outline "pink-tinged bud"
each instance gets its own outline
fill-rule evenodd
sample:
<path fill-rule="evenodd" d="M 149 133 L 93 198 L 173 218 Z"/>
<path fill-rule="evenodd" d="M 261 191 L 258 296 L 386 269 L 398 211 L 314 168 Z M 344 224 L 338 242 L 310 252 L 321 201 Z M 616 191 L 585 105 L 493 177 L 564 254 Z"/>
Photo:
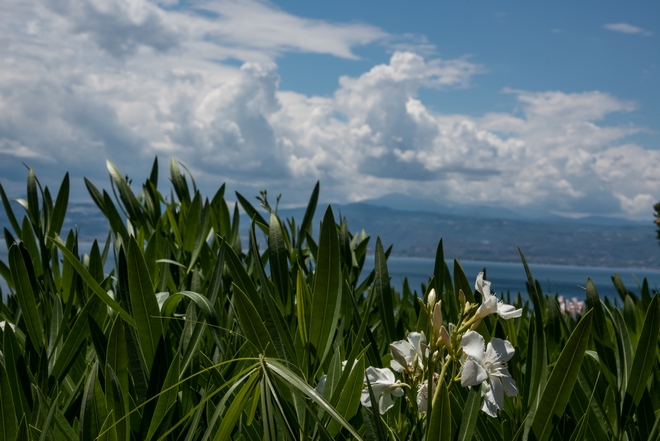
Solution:
<path fill-rule="evenodd" d="M 441 301 L 437 303 L 436 302 L 433 312 L 433 326 L 436 331 L 439 330 L 443 323 L 443 319 L 441 309 Z"/>
<path fill-rule="evenodd" d="M 444 326 L 440 326 L 440 338 L 445 346 L 451 354 L 451 352 L 452 346 L 449 334 L 447 330 Z"/>
<path fill-rule="evenodd" d="M 433 311 L 434 306 L 436 303 L 436 293 L 434 289 L 431 289 L 431 290 L 428 295 L 428 304 L 429 310 Z"/>

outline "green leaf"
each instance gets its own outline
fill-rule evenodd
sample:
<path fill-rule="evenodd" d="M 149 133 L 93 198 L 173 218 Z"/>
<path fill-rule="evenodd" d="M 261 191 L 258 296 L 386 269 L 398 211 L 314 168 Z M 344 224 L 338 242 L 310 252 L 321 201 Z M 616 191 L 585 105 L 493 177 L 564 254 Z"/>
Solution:
<path fill-rule="evenodd" d="M 101 427 L 107 416 L 107 409 L 105 406 L 105 401 L 103 395 L 97 376 L 97 364 L 95 363 L 90 370 L 84 391 L 82 399 L 80 418 L 80 438 L 83 440 L 93 440 L 101 431 Z"/>
<path fill-rule="evenodd" d="M 140 203 L 135 196 L 129 185 L 115 165 L 108 160 L 106 160 L 106 166 L 110 175 L 112 183 L 116 186 L 119 192 L 119 196 L 126 209 L 126 211 L 130 220 L 137 225 L 144 225 L 144 220 L 143 209 Z"/>
<path fill-rule="evenodd" d="M 1 184 L 0 185 L 0 195 L 6 215 L 16 235 L 21 239 L 21 229 L 18 223 L 10 204 L 10 202 Z M 6 242 L 6 246 L 10 246 L 10 244 Z"/>
<path fill-rule="evenodd" d="M 0 363 L 0 438 L 7 440 L 12 440 L 16 438 L 17 426 L 16 411 L 14 405 L 11 388 L 8 375 L 3 365 Z"/>
<path fill-rule="evenodd" d="M 353 437 L 359 440 L 363 439 L 356 430 L 331 406 L 327 403 L 319 393 L 302 379 L 296 375 L 289 369 L 277 361 L 272 359 L 263 359 L 262 361 L 269 369 L 275 373 L 291 386 L 291 390 L 295 393 L 299 394 L 312 400 L 326 412 L 336 421 L 349 431 Z"/>
<path fill-rule="evenodd" d="M 530 386 L 525 391 L 524 403 L 528 408 L 527 418 L 525 422 L 523 439 L 527 439 L 541 396 L 546 386 L 547 368 L 546 340 L 543 323 L 543 316 L 540 296 L 537 291 L 534 279 L 521 249 L 518 248 L 527 278 L 527 283 L 530 288 L 530 295 L 534 308 L 534 320 L 530 322 L 530 332 L 529 337 L 531 344 L 531 361 L 528 353 L 527 366 L 529 375 L 525 376 L 530 379 L 524 382 Z M 532 329 L 532 322 L 534 326 Z"/>
<path fill-rule="evenodd" d="M 159 395 L 156 407 L 154 412 L 146 439 L 148 440 L 152 438 L 165 419 L 165 417 L 171 406 L 175 405 L 178 391 L 177 383 L 178 384 L 180 373 L 180 358 L 177 354 L 174 360 L 171 364 Z"/>
<path fill-rule="evenodd" d="M 129 404 L 128 396 L 129 384 L 129 375 L 128 352 L 126 339 L 122 321 L 118 316 L 114 321 L 108 339 L 108 344 L 106 353 L 106 391 L 108 390 L 109 382 L 111 376 L 107 371 L 111 370 L 120 391 L 122 391 L 124 409 L 127 409 Z M 118 417 L 118 410 L 114 404 L 115 411 L 115 417 Z M 109 403 L 108 407 L 111 407 Z"/>
<path fill-rule="evenodd" d="M 69 196 L 69 173 L 67 172 L 61 184 L 52 214 L 48 232 L 48 236 L 59 235 L 65 219 Z"/>
<path fill-rule="evenodd" d="M 39 351 L 44 346 L 44 338 L 42 330 L 42 323 L 40 315 L 38 311 L 34 293 L 23 257 L 18 245 L 12 245 L 9 250 L 9 262 L 13 281 L 16 289 L 17 299 L 30 336 L 33 343 Z"/>
<path fill-rule="evenodd" d="M 350 371 L 350 374 L 346 383 L 342 385 L 339 399 L 335 407 L 338 413 L 346 420 L 350 420 L 357 413 L 360 403 L 360 399 L 363 387 L 365 367 L 364 357 L 360 357 Z M 342 426 L 336 420 L 332 420 L 328 426 L 328 431 L 331 436 L 336 437 Z M 346 369 L 349 367 L 347 363 Z M 341 381 L 338 383 L 341 385 Z"/>
<path fill-rule="evenodd" d="M 139 342 L 145 361 L 148 366 L 152 363 L 158 342 L 163 332 L 159 309 L 147 267 L 138 244 L 131 236 L 128 249 L 128 273 L 129 291 L 133 315 L 135 319 Z"/>
<path fill-rule="evenodd" d="M 48 435 L 53 433 L 54 431 L 51 430 L 51 426 L 57 410 L 58 410 L 58 403 L 59 393 L 51 401 L 49 409 L 45 419 L 41 426 L 41 435 L 38 441 L 45 441 L 48 439 Z M 4 438 L 7 439 L 12 439 L 10 438 Z M 38 392 L 41 393 L 41 391 Z"/>
<path fill-rule="evenodd" d="M 336 225 L 331 208 L 328 207 L 323 220 L 320 237 L 314 289 L 312 297 L 311 311 L 309 327 L 309 342 L 314 351 L 313 358 L 316 362 L 311 364 L 315 366 L 322 363 L 330 347 L 336 329 L 341 302 L 341 278 L 339 246 Z"/>
<path fill-rule="evenodd" d="M 200 225 L 202 209 L 202 200 L 201 193 L 197 192 L 195 195 L 188 209 L 185 214 L 186 215 L 185 222 L 185 229 L 182 228 L 183 240 L 183 249 L 188 252 L 192 252 L 194 247 L 197 234 Z"/>
<path fill-rule="evenodd" d="M 275 346 L 265 326 L 263 321 L 255 307 L 245 293 L 234 283 L 233 286 L 233 306 L 238 318 L 238 320 L 244 335 L 258 354 L 265 354 L 270 357 L 276 357 L 277 355 Z"/>
<path fill-rule="evenodd" d="M 290 330 L 288 327 L 280 309 L 276 303 L 273 294 L 272 283 L 268 278 L 262 265 L 259 256 L 255 234 L 254 223 L 250 229 L 250 249 L 262 288 L 262 296 L 265 306 L 264 314 L 265 318 L 265 324 L 273 340 L 279 355 L 291 363 L 298 364 L 297 356 Z M 288 281 L 288 269 L 286 275 Z"/>
<path fill-rule="evenodd" d="M 431 416 L 427 439 L 428 441 L 435 440 L 441 441 L 451 439 L 451 404 L 449 398 L 447 387 L 443 379 L 440 379 L 438 386 L 434 394 L 432 406 L 432 416 Z"/>
<path fill-rule="evenodd" d="M 481 396 L 479 388 L 472 388 L 468 395 L 463 411 L 463 414 L 458 434 L 458 441 L 470 441 L 473 435 L 481 404 Z"/>
<path fill-rule="evenodd" d="M 207 245 L 206 240 L 207 237 L 210 232 L 209 224 L 210 220 L 210 207 L 207 200 L 202 208 L 198 222 L 198 226 L 192 249 L 192 252 L 189 265 L 186 272 L 190 273 L 195 265 L 203 247 Z M 189 234 L 188 230 L 185 234 Z"/>
<path fill-rule="evenodd" d="M 65 377 L 74 362 L 89 334 L 88 322 L 87 317 L 94 314 L 94 310 L 98 307 L 99 301 L 97 297 L 91 297 L 87 302 L 82 310 L 79 311 L 73 326 L 68 333 L 67 337 L 54 363 L 50 374 L 58 381 Z"/>
<path fill-rule="evenodd" d="M 224 240 L 221 245 L 221 250 L 223 253 L 225 262 L 233 279 L 233 282 L 248 296 L 250 300 L 257 308 L 260 313 L 261 311 L 261 299 L 252 280 L 246 270 L 242 263 L 232 248 Z"/>
<path fill-rule="evenodd" d="M 311 228 L 314 215 L 317 205 L 320 185 L 318 180 L 313 190 L 301 223 L 299 231 L 299 239 L 298 245 L 300 249 L 304 240 L 307 236 L 307 234 L 312 234 L 312 230 Z"/>
<path fill-rule="evenodd" d="M 280 222 L 278 217 L 275 213 L 271 213 L 270 218 L 268 245 L 270 268 L 270 273 L 274 283 L 282 300 L 285 304 L 288 302 L 289 292 L 289 272 L 287 260 L 288 253 L 286 247 Z"/>
<path fill-rule="evenodd" d="M 108 306 L 121 315 L 126 322 L 134 328 L 136 325 L 135 321 L 131 315 L 127 312 L 114 300 L 106 292 L 94 279 L 84 267 L 80 261 L 72 252 L 68 250 L 66 246 L 59 237 L 57 238 L 50 238 L 53 242 L 60 250 L 66 259 L 73 267 L 83 280 L 102 301 Z"/>
<path fill-rule="evenodd" d="M 247 408 L 248 401 L 252 397 L 254 388 L 258 385 L 259 372 L 257 371 L 251 375 L 240 390 L 233 399 L 230 406 L 222 419 L 220 426 L 213 439 L 215 441 L 219 441 L 230 440 L 232 431 L 244 409 Z M 230 389 L 228 394 L 234 391 Z"/>
<path fill-rule="evenodd" d="M 619 389 L 623 397 L 627 388 L 627 382 L 630 376 L 633 353 L 632 346 L 628 332 L 627 327 L 619 309 L 612 309 L 606 308 L 605 310 L 610 318 L 613 326 L 617 344 L 617 354 L 616 358 L 617 370 L 617 377 L 619 384 Z"/>
<path fill-rule="evenodd" d="M 463 290 L 466 300 L 471 303 L 475 303 L 476 301 L 474 297 L 473 285 L 471 285 L 468 279 L 462 266 L 458 260 L 454 259 L 454 284 L 455 294 L 456 298 L 459 298 L 459 291 Z"/>
<path fill-rule="evenodd" d="M 28 207 L 27 211 L 31 222 L 34 227 L 35 225 L 35 232 L 40 224 L 39 203 L 37 189 L 37 182 L 35 174 L 33 169 L 29 168 L 28 172 L 27 185 L 27 195 Z"/>
<path fill-rule="evenodd" d="M 235 192 L 237 198 L 241 206 L 245 211 L 249 218 L 253 220 L 256 224 L 265 234 L 269 234 L 268 223 L 258 211 L 254 208 L 250 202 L 239 193 Z"/>
<path fill-rule="evenodd" d="M 571 394 L 580 369 L 590 335 L 593 312 L 588 312 L 580 321 L 572 333 L 560 355 L 553 369 L 538 405 L 532 425 L 532 431 L 536 440 L 543 441 L 549 439 L 556 423 L 563 414 Z"/>
<path fill-rule="evenodd" d="M 387 341 L 393 342 L 398 340 L 395 326 L 393 301 L 392 296 L 386 258 L 380 237 L 377 237 L 376 243 L 374 267 L 375 271 L 375 278 L 373 288 L 375 294 L 378 302 L 378 308 L 384 330 L 387 337 Z"/>
<path fill-rule="evenodd" d="M 605 377 L 612 386 L 616 388 L 616 361 L 613 349 L 611 348 L 612 342 L 611 337 L 604 313 L 602 304 L 595 286 L 589 277 L 586 287 L 586 297 L 587 309 L 593 310 L 593 321 L 594 331 L 592 334 L 595 347 L 599 357 L 599 361 L 603 370 Z"/>
<path fill-rule="evenodd" d="M 185 179 L 181 173 L 177 162 L 173 157 L 170 162 L 170 171 L 171 181 L 178 198 L 181 203 L 187 207 L 190 203 L 190 194 L 187 183 Z"/>
<path fill-rule="evenodd" d="M 622 414 L 626 417 L 631 416 L 631 407 L 636 407 L 639 403 L 642 396 L 645 390 L 655 362 L 660 330 L 660 310 L 659 305 L 660 295 L 656 294 L 651 302 L 647 311 L 636 352 L 633 359 L 624 400 Z"/>

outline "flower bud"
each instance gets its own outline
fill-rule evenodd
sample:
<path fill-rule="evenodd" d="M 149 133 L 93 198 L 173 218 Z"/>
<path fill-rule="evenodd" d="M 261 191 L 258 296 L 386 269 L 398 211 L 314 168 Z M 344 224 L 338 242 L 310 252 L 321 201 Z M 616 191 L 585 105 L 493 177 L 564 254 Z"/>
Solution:
<path fill-rule="evenodd" d="M 451 354 L 452 351 L 452 347 L 451 340 L 449 334 L 447 330 L 444 326 L 440 326 L 440 338 L 447 349 Z"/>
<path fill-rule="evenodd" d="M 433 312 L 433 318 L 432 316 L 433 323 L 433 327 L 436 331 L 437 332 L 439 330 L 443 323 L 443 319 L 441 309 L 441 301 L 437 303 L 436 302 Z"/>
<path fill-rule="evenodd" d="M 431 289 L 431 290 L 428 295 L 428 304 L 429 310 L 433 311 L 434 306 L 436 303 L 436 293 L 434 289 Z"/>

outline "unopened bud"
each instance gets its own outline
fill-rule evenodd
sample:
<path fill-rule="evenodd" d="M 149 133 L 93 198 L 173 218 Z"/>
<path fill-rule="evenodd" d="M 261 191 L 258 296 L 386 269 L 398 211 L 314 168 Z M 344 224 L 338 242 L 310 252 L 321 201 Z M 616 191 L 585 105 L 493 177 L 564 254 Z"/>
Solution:
<path fill-rule="evenodd" d="M 436 302 L 433 312 L 433 327 L 436 331 L 435 332 L 439 330 L 443 323 L 443 320 L 441 308 L 441 301 L 437 303 Z"/>
<path fill-rule="evenodd" d="M 449 334 L 447 330 L 444 326 L 440 326 L 440 338 L 447 349 L 451 354 L 452 351 L 452 346 Z"/>
<path fill-rule="evenodd" d="M 436 303 L 436 293 L 434 289 L 431 289 L 431 290 L 428 295 L 428 304 L 429 310 L 433 310 L 434 306 Z"/>
<path fill-rule="evenodd" d="M 459 299 L 461 307 L 464 308 L 466 302 L 466 298 L 462 290 L 463 289 L 459 289 Z"/>

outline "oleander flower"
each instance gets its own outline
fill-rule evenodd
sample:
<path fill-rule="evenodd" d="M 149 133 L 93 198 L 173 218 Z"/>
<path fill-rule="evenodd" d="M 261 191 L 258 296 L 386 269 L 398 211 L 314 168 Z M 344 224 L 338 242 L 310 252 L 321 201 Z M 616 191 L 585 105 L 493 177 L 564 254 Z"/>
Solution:
<path fill-rule="evenodd" d="M 423 412 L 427 412 L 428 396 L 428 380 L 424 380 L 422 383 L 417 386 L 417 393 L 416 400 L 418 411 Z M 434 373 L 433 392 L 437 386 L 438 379 L 440 374 Z"/>
<path fill-rule="evenodd" d="M 502 300 L 498 301 L 497 297 L 491 293 L 490 287 L 491 282 L 483 279 L 484 272 L 480 272 L 477 277 L 475 284 L 475 289 L 481 293 L 482 297 L 482 303 L 477 310 L 476 315 L 477 317 L 482 318 L 493 313 L 497 313 L 501 318 L 506 319 L 520 317 L 522 314 L 522 309 L 515 309 L 515 307 L 511 305 L 505 304 Z"/>
<path fill-rule="evenodd" d="M 461 370 L 461 385 L 465 387 L 470 386 L 479 386 L 488 381 L 482 391 L 484 399 L 481 409 L 487 414 L 493 417 L 497 417 L 497 411 L 504 408 L 504 392 L 509 396 L 517 395 L 518 391 L 515 381 L 511 377 L 505 364 L 514 355 L 515 350 L 509 341 L 493 337 L 484 351 L 485 343 L 484 337 L 474 331 L 469 331 L 462 338 L 461 343 L 464 353 L 467 357 L 463 363 Z"/>
<path fill-rule="evenodd" d="M 394 402 L 391 396 L 400 397 L 404 395 L 404 390 L 400 387 L 401 383 L 396 380 L 392 371 L 387 368 L 375 368 L 370 366 L 366 369 L 365 376 L 369 381 L 375 398 L 378 402 L 380 414 L 384 414 L 388 410 L 394 406 Z M 361 401 L 363 406 L 372 407 L 371 401 L 368 388 L 366 387 L 362 390 Z"/>
<path fill-rule="evenodd" d="M 4 331 L 6 326 L 9 325 L 9 327 L 13 330 L 11 331 L 15 331 L 16 327 L 14 324 L 6 322 L 7 321 L 1 321 L 0 324 L 0 328 Z"/>
<path fill-rule="evenodd" d="M 401 340 L 390 344 L 390 350 L 393 358 L 390 363 L 392 369 L 401 374 L 405 369 L 412 371 L 417 367 L 423 370 L 423 359 L 424 353 L 422 349 L 426 344 L 426 338 L 424 333 L 410 332 L 407 337 L 407 341 Z"/>

